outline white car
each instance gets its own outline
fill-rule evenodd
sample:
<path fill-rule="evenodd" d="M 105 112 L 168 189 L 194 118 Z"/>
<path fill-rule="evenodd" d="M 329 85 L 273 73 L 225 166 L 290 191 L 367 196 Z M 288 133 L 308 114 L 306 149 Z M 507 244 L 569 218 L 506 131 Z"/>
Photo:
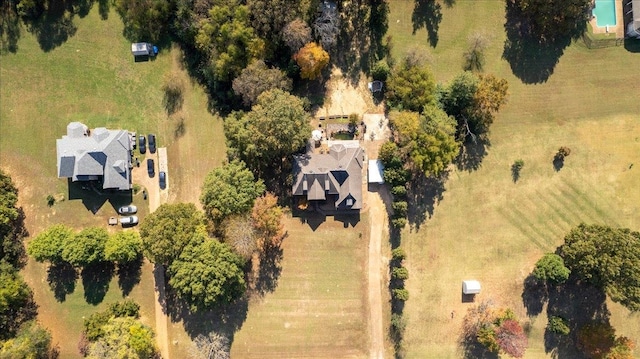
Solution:
<path fill-rule="evenodd" d="M 138 217 L 134 215 L 134 216 L 121 217 L 120 220 L 120 224 L 125 225 L 134 225 L 138 223 Z"/>
<path fill-rule="evenodd" d="M 123 206 L 118 209 L 118 213 L 122 215 L 129 214 L 133 214 L 137 212 L 137 207 L 134 205 L 130 205 L 126 206 Z"/>

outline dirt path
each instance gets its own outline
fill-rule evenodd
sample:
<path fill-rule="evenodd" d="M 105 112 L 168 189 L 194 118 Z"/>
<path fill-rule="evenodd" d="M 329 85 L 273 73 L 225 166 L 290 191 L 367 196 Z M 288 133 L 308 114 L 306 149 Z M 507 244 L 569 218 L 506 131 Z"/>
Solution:
<path fill-rule="evenodd" d="M 133 183 L 140 185 L 146 189 L 150 213 L 154 212 L 161 204 L 161 197 L 158 179 L 158 160 L 157 151 L 154 155 L 147 152 L 146 157 L 139 156 L 140 160 L 140 166 L 133 169 Z M 164 277 L 160 268 L 154 269 L 154 276 L 156 283 L 155 287 L 160 289 L 154 291 L 155 301 L 155 328 L 156 340 L 162 358 L 169 359 L 168 332 L 168 318 L 163 309 L 161 303 L 165 303 L 164 282 Z M 148 176 L 146 159 L 151 158 L 155 161 L 156 172 L 154 177 Z M 162 199 L 166 200 L 166 193 L 163 193 Z"/>
<path fill-rule="evenodd" d="M 368 293 L 370 313 L 370 331 L 371 335 L 370 348 L 370 359 L 380 359 L 384 358 L 384 335 L 383 326 L 381 276 L 382 257 L 381 252 L 381 248 L 382 234 L 386 223 L 385 214 L 385 206 L 379 194 L 375 192 L 368 192 L 369 219 L 371 226 L 368 259 Z"/>

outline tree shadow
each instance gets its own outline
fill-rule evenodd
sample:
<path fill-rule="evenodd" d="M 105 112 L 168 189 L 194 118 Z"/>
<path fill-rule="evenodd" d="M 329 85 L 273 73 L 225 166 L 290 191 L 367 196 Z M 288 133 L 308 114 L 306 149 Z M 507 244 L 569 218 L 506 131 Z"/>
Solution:
<path fill-rule="evenodd" d="M 461 339 L 460 345 L 462 352 L 462 357 L 466 359 L 498 359 L 499 355 L 496 353 L 488 351 L 486 347 L 477 342 L 474 337 L 474 340 Z"/>
<path fill-rule="evenodd" d="M 554 156 L 554 158 L 552 162 L 554 169 L 557 172 L 561 170 L 563 168 L 564 164 L 564 158 L 563 158 L 559 156 Z"/>
<path fill-rule="evenodd" d="M 511 165 L 511 176 L 514 183 L 518 183 L 517 182 L 520 178 L 520 174 L 522 167 L 515 163 Z"/>
<path fill-rule="evenodd" d="M 118 285 L 122 292 L 122 296 L 125 297 L 129 295 L 134 287 L 140 282 L 142 270 L 142 263 L 143 265 L 142 257 L 136 260 L 128 263 L 118 264 L 116 273 L 118 277 Z"/>
<path fill-rule="evenodd" d="M 100 304 L 108 291 L 110 282 L 113 276 L 114 270 L 113 262 L 101 262 L 99 263 L 93 264 L 83 268 L 81 272 L 82 282 L 84 289 L 84 297 L 87 303 L 94 305 Z"/>
<path fill-rule="evenodd" d="M 524 280 L 524 289 L 521 296 L 528 316 L 530 317 L 539 315 L 542 311 L 544 304 L 548 301 L 548 296 L 546 284 L 539 281 L 531 274 Z"/>
<path fill-rule="evenodd" d="M 102 20 L 107 20 L 110 11 L 110 7 L 111 1 L 109 0 L 96 0 L 98 1 L 99 11 L 100 16 Z"/>
<path fill-rule="evenodd" d="M 266 244 L 264 249 L 260 256 L 259 266 L 257 276 L 252 294 L 262 297 L 266 294 L 274 291 L 278 284 L 278 281 L 282 271 L 282 267 L 281 263 L 283 256 L 283 251 L 281 246 Z"/>
<path fill-rule="evenodd" d="M 388 27 L 388 21 L 389 7 L 386 1 L 375 0 L 368 2 L 342 2 L 340 11 L 342 24 L 335 51 L 330 54 L 334 59 L 334 63 L 341 69 L 346 78 L 350 80 L 351 85 L 356 85 L 360 79 L 361 71 L 368 73 L 372 64 L 388 55 L 390 49 L 383 43 Z"/>
<path fill-rule="evenodd" d="M 436 47 L 439 39 L 438 36 L 439 25 L 442 20 L 442 7 L 438 1 L 434 0 L 415 0 L 414 7 L 412 14 L 413 34 L 415 35 L 416 31 L 424 27 L 426 29 L 428 36 L 428 40 L 431 47 Z"/>
<path fill-rule="evenodd" d="M 460 154 L 455 158 L 454 162 L 458 170 L 471 172 L 479 169 L 484 158 L 488 154 L 487 150 L 491 145 L 490 140 L 485 136 L 477 137 L 475 141 L 471 140 L 465 140 L 460 149 Z"/>
<path fill-rule="evenodd" d="M 20 28 L 20 20 L 16 10 L 16 2 L 12 1 L 2 1 L 0 4 L 0 55 L 7 52 L 16 53 L 18 48 L 18 41 L 21 35 Z"/>
<path fill-rule="evenodd" d="M 574 38 L 583 33 L 586 28 L 586 23 L 578 26 L 574 33 L 564 34 L 553 39 L 545 40 L 543 36 L 534 32 L 531 23 L 513 1 L 506 1 L 506 17 L 505 28 L 507 37 L 505 41 L 502 58 L 509 62 L 513 74 L 524 83 L 530 84 L 546 82 L 553 73 L 556 65 L 563 54 L 565 48 L 569 46 Z"/>
<path fill-rule="evenodd" d="M 430 176 L 429 178 L 422 174 L 415 175 L 413 179 L 408 184 L 407 198 L 408 206 L 408 211 L 407 218 L 412 227 L 418 230 L 427 218 L 432 218 L 435 207 L 439 201 L 443 200 L 443 194 L 445 191 L 445 184 L 449 174 L 447 170 L 436 177 Z"/>
<path fill-rule="evenodd" d="M 61 45 L 76 34 L 77 27 L 74 23 L 74 18 L 77 13 L 81 18 L 87 15 L 93 4 L 93 0 L 49 0 L 44 7 L 42 13 L 37 16 L 30 17 L 25 19 L 25 23 L 28 31 L 35 35 L 40 46 L 43 51 L 48 52 Z"/>
<path fill-rule="evenodd" d="M 63 262 L 58 264 L 52 264 L 47 270 L 47 281 L 51 290 L 53 291 L 55 299 L 59 302 L 65 302 L 67 294 L 72 294 L 75 290 L 76 282 L 78 278 L 78 274 L 75 268 L 67 262 Z"/>

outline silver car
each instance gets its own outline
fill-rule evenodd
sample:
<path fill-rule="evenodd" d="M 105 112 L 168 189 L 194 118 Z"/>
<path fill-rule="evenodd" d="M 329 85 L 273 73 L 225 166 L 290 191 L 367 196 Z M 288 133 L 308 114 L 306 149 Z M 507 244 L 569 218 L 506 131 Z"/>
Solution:
<path fill-rule="evenodd" d="M 122 215 L 131 214 L 135 214 L 137 211 L 137 207 L 134 205 L 130 205 L 126 206 L 123 206 L 118 209 L 118 213 Z"/>
<path fill-rule="evenodd" d="M 120 220 L 120 224 L 125 225 L 134 225 L 138 223 L 138 217 L 134 215 L 133 216 L 121 217 Z"/>

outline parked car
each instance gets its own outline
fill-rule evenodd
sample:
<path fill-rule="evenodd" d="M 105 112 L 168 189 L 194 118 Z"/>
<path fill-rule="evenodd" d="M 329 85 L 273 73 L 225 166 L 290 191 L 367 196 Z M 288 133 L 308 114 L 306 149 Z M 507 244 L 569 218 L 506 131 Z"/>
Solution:
<path fill-rule="evenodd" d="M 144 135 L 140 135 L 139 138 L 139 144 L 138 146 L 141 154 L 145 154 L 146 152 L 146 139 Z"/>
<path fill-rule="evenodd" d="M 161 189 L 165 189 L 166 187 L 166 174 L 164 171 L 160 171 L 162 172 L 159 172 L 159 184 Z"/>
<path fill-rule="evenodd" d="M 154 160 L 152 159 L 147 159 L 147 163 L 148 173 L 150 177 L 153 177 L 155 174 L 155 169 Z"/>
<path fill-rule="evenodd" d="M 149 149 L 150 153 L 155 153 L 156 151 L 156 139 L 154 134 L 148 134 L 148 139 Z"/>
<path fill-rule="evenodd" d="M 129 216 L 123 217 L 120 218 L 120 224 L 125 225 L 134 225 L 138 223 L 138 217 L 134 215 L 133 216 Z"/>
<path fill-rule="evenodd" d="M 126 206 L 123 206 L 118 209 L 118 213 L 123 215 L 128 214 L 133 214 L 137 212 L 137 207 L 134 205 L 130 205 Z"/>

